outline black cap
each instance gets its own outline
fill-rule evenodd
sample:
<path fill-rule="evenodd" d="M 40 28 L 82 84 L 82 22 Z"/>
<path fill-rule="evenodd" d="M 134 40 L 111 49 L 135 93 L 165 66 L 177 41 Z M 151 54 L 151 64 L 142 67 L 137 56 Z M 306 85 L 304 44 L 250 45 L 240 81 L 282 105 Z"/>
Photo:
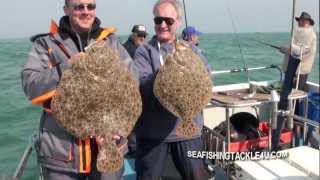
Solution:
<path fill-rule="evenodd" d="M 302 12 L 300 16 L 301 17 L 295 17 L 295 20 L 298 21 L 301 19 L 304 19 L 309 20 L 311 25 L 314 25 L 314 21 L 311 17 L 307 12 Z"/>
<path fill-rule="evenodd" d="M 132 29 L 132 33 L 135 33 L 142 36 L 147 36 L 146 27 L 143 25 L 134 25 Z"/>

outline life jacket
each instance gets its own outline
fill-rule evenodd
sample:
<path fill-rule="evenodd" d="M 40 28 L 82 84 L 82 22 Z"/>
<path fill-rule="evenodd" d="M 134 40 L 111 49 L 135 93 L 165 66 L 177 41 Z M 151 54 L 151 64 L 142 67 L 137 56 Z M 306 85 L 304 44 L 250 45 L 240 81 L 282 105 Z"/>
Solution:
<path fill-rule="evenodd" d="M 47 104 L 48 102 L 48 101 L 52 99 L 53 95 L 54 97 L 56 93 L 56 90 L 51 90 L 51 91 L 44 93 L 44 94 L 34 98 L 31 101 L 33 105 L 45 105 L 44 110 L 48 112 L 52 112 L 52 110 L 47 108 L 46 102 Z M 50 31 L 51 32 L 47 34 L 49 35 L 51 40 L 61 49 L 66 56 L 70 59 L 71 56 L 70 55 L 62 42 L 59 41 L 53 36 L 58 33 L 58 25 L 52 20 L 51 22 Z M 116 28 L 112 27 L 108 28 L 106 28 L 102 30 L 100 34 L 96 39 L 96 41 L 101 41 L 108 37 L 110 34 L 116 31 Z M 62 73 L 60 68 L 54 60 L 50 59 L 49 62 L 49 68 L 57 67 L 57 71 L 60 77 Z M 49 47 L 48 49 L 48 53 L 51 54 L 53 51 L 53 49 Z"/>
<path fill-rule="evenodd" d="M 76 140 L 76 144 L 78 145 L 79 151 L 79 172 L 82 173 L 90 173 L 91 171 L 91 140 L 89 137 L 84 140 L 82 140 L 78 138 Z M 45 34 L 41 34 L 33 37 L 32 36 L 31 41 L 33 41 L 39 37 L 49 35 L 50 39 L 55 43 L 66 56 L 69 60 L 71 57 L 68 51 L 65 47 L 64 44 L 56 39 L 55 36 L 58 32 L 59 27 L 58 26 L 52 19 L 51 21 L 50 32 Z M 52 90 L 50 91 L 45 93 L 39 96 L 32 99 L 31 101 L 33 105 L 42 105 L 45 112 L 50 113 L 52 112 L 50 106 L 52 98 L 56 95 L 56 90 Z M 112 27 L 110 28 L 104 28 L 96 39 L 96 41 L 100 41 L 104 40 L 112 33 L 116 31 L 116 28 Z M 61 78 L 62 73 L 59 64 L 55 63 L 54 59 L 49 59 L 49 68 L 57 68 L 57 71 L 60 78 Z M 72 160 L 74 157 L 72 150 L 69 153 L 69 160 Z M 53 52 L 53 48 L 49 47 L 48 48 L 47 50 L 49 55 Z"/>

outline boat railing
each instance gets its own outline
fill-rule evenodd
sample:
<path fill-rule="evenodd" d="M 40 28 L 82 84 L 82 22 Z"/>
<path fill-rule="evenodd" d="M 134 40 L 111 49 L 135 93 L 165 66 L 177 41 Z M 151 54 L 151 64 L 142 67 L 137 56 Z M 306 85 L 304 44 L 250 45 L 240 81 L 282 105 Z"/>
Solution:
<path fill-rule="evenodd" d="M 279 79 L 280 83 L 283 79 L 283 72 L 281 68 L 277 65 L 272 64 L 268 66 L 257 67 L 249 68 L 241 68 L 226 70 L 213 71 L 212 70 L 211 75 L 221 74 L 232 73 L 238 73 L 243 72 L 254 71 L 268 69 L 275 69 L 279 71 Z"/>
<path fill-rule="evenodd" d="M 34 133 L 31 137 L 29 142 L 25 149 L 23 154 L 20 160 L 12 177 L 13 180 L 19 180 L 21 179 L 25 169 L 28 161 L 30 157 L 33 150 L 35 149 L 38 136 L 35 134 Z"/>
<path fill-rule="evenodd" d="M 316 121 L 308 119 L 308 118 L 297 115 L 292 115 L 290 116 L 294 119 L 294 123 L 297 125 L 301 126 L 303 128 L 303 132 L 302 136 L 303 144 L 307 144 L 310 139 L 311 133 L 311 131 L 316 131 L 318 135 L 319 134 L 320 128 L 320 123 Z M 319 150 L 320 150 L 320 145 L 318 146 Z"/>

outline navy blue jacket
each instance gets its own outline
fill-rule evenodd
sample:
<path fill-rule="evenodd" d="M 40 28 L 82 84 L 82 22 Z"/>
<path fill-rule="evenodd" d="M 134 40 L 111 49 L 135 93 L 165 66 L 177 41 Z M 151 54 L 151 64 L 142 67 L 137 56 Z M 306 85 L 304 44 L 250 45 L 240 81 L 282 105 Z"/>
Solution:
<path fill-rule="evenodd" d="M 123 46 L 127 51 L 131 57 L 132 58 L 133 58 L 136 50 L 139 46 L 140 45 L 136 45 L 134 42 L 133 38 L 130 36 L 126 42 L 122 44 Z"/>
<path fill-rule="evenodd" d="M 139 47 L 136 51 L 134 58 L 134 64 L 137 71 L 139 75 L 140 87 L 141 94 L 143 102 L 143 111 L 136 125 L 135 130 L 136 135 L 138 139 L 153 140 L 163 142 L 174 142 L 183 140 L 187 139 L 177 136 L 175 131 L 176 127 L 178 121 L 180 121 L 177 117 L 164 108 L 156 98 L 153 93 L 153 87 L 156 76 L 161 65 L 160 62 L 160 57 L 157 38 L 153 37 L 148 43 Z M 160 51 L 162 55 L 165 61 L 165 55 L 173 51 L 174 44 L 172 43 L 161 44 Z M 211 69 L 206 58 L 202 55 L 200 50 L 195 46 L 191 45 L 192 50 L 202 59 L 206 66 L 209 72 Z M 202 112 L 196 116 L 194 120 L 200 129 L 202 129 L 203 123 L 203 116 Z M 202 131 L 198 131 L 200 132 L 191 138 L 195 138 L 200 137 Z"/>

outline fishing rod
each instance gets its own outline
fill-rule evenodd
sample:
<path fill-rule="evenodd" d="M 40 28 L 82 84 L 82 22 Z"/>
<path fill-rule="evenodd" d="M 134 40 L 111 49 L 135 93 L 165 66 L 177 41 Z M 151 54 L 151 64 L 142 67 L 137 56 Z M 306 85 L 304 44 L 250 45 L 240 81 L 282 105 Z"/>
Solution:
<path fill-rule="evenodd" d="M 280 46 L 275 45 L 262 41 L 251 38 L 246 38 L 246 39 L 257 42 L 258 43 L 265 45 L 272 48 L 277 49 L 279 50 L 280 48 Z"/>
<path fill-rule="evenodd" d="M 186 28 L 188 27 L 187 16 L 186 5 L 185 0 L 183 0 L 184 16 L 185 20 L 185 24 Z"/>
<path fill-rule="evenodd" d="M 292 9 L 292 16 L 291 21 L 292 19 L 291 24 L 291 41 L 289 49 L 290 55 L 291 53 L 292 45 L 293 43 L 294 29 L 295 13 L 296 9 L 296 0 L 293 0 Z"/>
<path fill-rule="evenodd" d="M 185 23 L 185 29 L 187 30 L 188 25 L 187 16 L 186 5 L 185 0 L 183 0 L 184 15 Z M 191 38 L 191 34 L 189 33 L 187 33 L 187 37 L 189 41 Z"/>
<path fill-rule="evenodd" d="M 247 74 L 247 80 L 249 84 L 250 82 L 250 77 L 249 73 L 247 64 L 244 58 L 241 46 L 239 37 L 237 33 L 237 31 L 231 11 L 229 4 L 229 0 L 225 1 L 227 2 L 227 7 L 228 13 L 232 23 L 233 33 L 235 37 L 240 53 L 242 62 L 244 63 L 244 68 Z"/>
<path fill-rule="evenodd" d="M 265 42 L 257 41 L 255 42 L 258 42 L 267 46 L 271 47 L 275 49 L 278 49 L 279 51 L 280 47 L 279 46 L 273 45 Z"/>
<path fill-rule="evenodd" d="M 292 11 L 291 31 L 291 41 L 289 51 L 291 56 L 292 49 L 292 45 L 294 40 L 294 24 L 295 20 L 296 4 L 296 0 L 293 0 Z M 294 89 L 298 90 L 299 85 L 300 81 L 301 65 L 301 63 L 300 62 L 297 68 L 298 73 L 297 74 L 296 84 Z M 293 101 L 293 110 L 297 109 L 296 108 L 296 105 L 297 101 Z M 300 52 L 300 60 L 302 60 L 302 58 L 303 52 L 302 54 L 303 49 L 301 47 Z M 293 122 L 289 121 L 290 122 L 289 125 L 290 128 L 293 128 L 294 125 Z M 304 132 L 303 135 L 304 138 L 302 139 L 307 140 L 305 139 L 306 135 L 306 132 Z M 307 128 L 307 124 L 305 122 L 304 124 L 304 128 Z"/>

